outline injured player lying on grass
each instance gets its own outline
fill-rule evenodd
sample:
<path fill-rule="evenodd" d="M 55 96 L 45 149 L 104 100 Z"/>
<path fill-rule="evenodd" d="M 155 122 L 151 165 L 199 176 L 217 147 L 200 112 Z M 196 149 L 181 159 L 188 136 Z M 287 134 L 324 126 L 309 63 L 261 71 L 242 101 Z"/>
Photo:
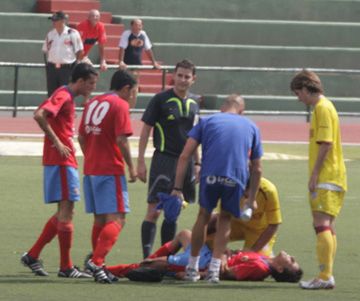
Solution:
<path fill-rule="evenodd" d="M 268 257 L 257 253 L 238 250 L 233 252 L 229 250 L 224 255 L 222 261 L 220 277 L 223 280 L 252 281 L 261 281 L 270 276 L 278 282 L 297 282 L 301 279 L 303 272 L 299 265 L 292 256 L 288 255 L 285 251 L 281 251 L 276 257 Z M 154 253 L 140 263 L 128 264 L 121 264 L 114 266 L 108 266 L 107 269 L 113 274 L 118 277 L 126 277 L 134 281 L 143 281 L 152 282 L 161 281 L 164 276 L 173 276 L 177 279 L 183 279 L 190 252 L 191 231 L 187 230 L 183 230 L 177 234 L 174 240 L 167 243 L 162 246 Z M 199 267 L 200 271 L 200 276 L 204 276 L 211 258 L 212 252 L 208 246 L 204 245 L 201 250 Z M 183 252 L 179 252 L 182 247 Z"/>

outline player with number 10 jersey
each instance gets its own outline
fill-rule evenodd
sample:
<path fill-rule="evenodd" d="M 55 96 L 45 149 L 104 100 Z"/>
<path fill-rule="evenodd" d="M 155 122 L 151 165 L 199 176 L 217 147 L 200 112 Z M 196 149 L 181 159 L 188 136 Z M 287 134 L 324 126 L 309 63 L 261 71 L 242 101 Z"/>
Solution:
<path fill-rule="evenodd" d="M 78 133 L 86 138 L 86 146 L 84 155 L 86 159 L 84 163 L 84 175 L 123 175 L 125 174 L 123 157 L 116 143 L 116 137 L 123 135 L 128 136 L 132 135 L 132 131 L 131 122 L 129 114 L 129 104 L 115 93 L 111 92 L 93 98 L 88 104 L 85 109 Z"/>
<path fill-rule="evenodd" d="M 127 184 L 125 176 L 125 162 L 128 166 L 130 182 L 134 182 L 137 178 L 131 156 L 130 148 L 127 138 L 132 132 L 129 110 L 129 104 L 136 90 L 136 80 L 127 72 L 123 70 L 118 70 L 113 75 L 110 88 L 112 91 L 93 98 L 86 104 L 79 130 L 79 142 L 84 155 L 84 189 L 86 213 L 94 213 L 94 222 L 92 232 L 92 255 L 85 268 L 91 271 L 96 281 L 102 283 L 112 283 L 111 279 L 104 270 L 105 258 L 115 243 L 125 223 L 126 214 L 130 211 Z"/>

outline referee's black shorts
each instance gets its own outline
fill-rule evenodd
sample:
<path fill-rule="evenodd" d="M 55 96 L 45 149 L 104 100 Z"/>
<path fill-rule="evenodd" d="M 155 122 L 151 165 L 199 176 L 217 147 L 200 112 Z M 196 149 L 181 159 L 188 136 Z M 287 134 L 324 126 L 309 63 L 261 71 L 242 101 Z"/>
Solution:
<path fill-rule="evenodd" d="M 173 156 L 156 151 L 155 150 L 152 160 L 151 164 L 149 180 L 148 197 L 148 203 L 156 203 L 159 201 L 156 196 L 158 192 L 171 193 L 174 185 L 178 157 Z M 195 200 L 195 182 L 194 165 L 192 160 L 188 167 L 184 181 L 183 190 L 184 200 L 192 204 Z"/>

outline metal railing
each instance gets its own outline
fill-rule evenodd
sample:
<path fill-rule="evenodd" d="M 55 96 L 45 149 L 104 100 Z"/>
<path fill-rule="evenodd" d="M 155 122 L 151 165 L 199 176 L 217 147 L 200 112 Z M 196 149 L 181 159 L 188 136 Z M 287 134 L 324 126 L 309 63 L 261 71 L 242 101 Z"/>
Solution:
<path fill-rule="evenodd" d="M 24 63 L 0 62 L 0 67 L 14 67 L 13 97 L 12 106 L 0 106 L 0 111 L 12 111 L 12 116 L 16 118 L 18 111 L 28 111 L 33 110 L 37 107 L 31 106 L 19 106 L 18 99 L 19 89 L 18 85 L 19 79 L 19 68 L 45 68 L 45 64 L 41 63 Z M 195 68 L 198 71 L 211 71 L 215 72 L 220 71 L 230 71 L 237 72 L 241 71 L 264 72 L 291 72 L 295 73 L 303 69 L 301 68 L 286 68 L 264 67 L 231 67 L 209 66 L 199 66 Z M 302 111 L 283 111 L 273 110 L 269 111 L 253 110 L 255 111 L 247 110 L 245 114 L 252 115 L 286 115 L 305 116 L 308 122 L 310 115 L 310 107 Z M 360 70 L 354 69 L 335 69 L 313 68 L 308 69 L 318 73 L 356 74 L 360 75 Z M 159 69 L 162 71 L 162 90 L 164 90 L 166 86 L 166 74 L 173 71 L 174 66 L 164 66 Z M 153 66 L 140 65 L 142 66 L 133 66 L 129 67 L 129 70 L 153 70 Z M 360 113 L 354 112 L 339 112 L 339 116 L 346 116 L 359 117 Z M 201 110 L 201 114 L 209 114 L 214 112 L 216 110 Z M 144 111 L 144 109 L 132 109 L 131 112 L 140 113 Z M 117 69 L 119 65 L 109 65 L 108 69 Z M 210 95 L 219 98 L 226 97 L 223 95 Z M 94 65 L 94 67 L 99 68 L 99 65 Z M 360 102 L 360 98 L 355 100 Z"/>

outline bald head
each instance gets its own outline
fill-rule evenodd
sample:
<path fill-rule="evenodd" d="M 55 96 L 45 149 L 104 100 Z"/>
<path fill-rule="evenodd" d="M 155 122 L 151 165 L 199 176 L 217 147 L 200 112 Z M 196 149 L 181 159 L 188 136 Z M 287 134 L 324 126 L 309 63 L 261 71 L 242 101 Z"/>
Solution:
<path fill-rule="evenodd" d="M 94 9 L 90 10 L 88 15 L 88 19 L 92 25 L 96 25 L 100 20 L 100 12 L 98 10 Z"/>
<path fill-rule="evenodd" d="M 221 112 L 226 112 L 230 113 L 243 114 L 243 113 L 245 109 L 245 104 L 244 100 L 241 95 L 235 94 L 231 94 L 225 99 L 221 107 Z"/>
<path fill-rule="evenodd" d="M 143 23 L 141 19 L 137 18 L 136 18 L 132 20 L 130 24 L 131 26 L 131 30 L 133 34 L 138 35 L 143 28 Z"/>

